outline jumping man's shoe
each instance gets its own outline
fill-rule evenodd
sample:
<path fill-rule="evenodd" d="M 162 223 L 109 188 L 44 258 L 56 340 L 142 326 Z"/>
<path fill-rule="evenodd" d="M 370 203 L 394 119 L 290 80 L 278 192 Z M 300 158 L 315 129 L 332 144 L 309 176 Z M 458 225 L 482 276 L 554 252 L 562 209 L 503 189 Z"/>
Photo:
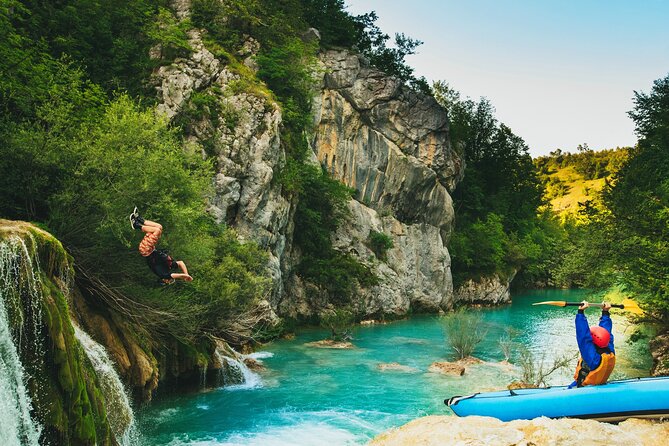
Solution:
<path fill-rule="evenodd" d="M 141 227 L 144 223 L 144 219 L 139 215 L 137 206 L 136 208 L 135 206 L 133 212 L 129 215 L 129 220 L 133 229 L 141 229 Z"/>

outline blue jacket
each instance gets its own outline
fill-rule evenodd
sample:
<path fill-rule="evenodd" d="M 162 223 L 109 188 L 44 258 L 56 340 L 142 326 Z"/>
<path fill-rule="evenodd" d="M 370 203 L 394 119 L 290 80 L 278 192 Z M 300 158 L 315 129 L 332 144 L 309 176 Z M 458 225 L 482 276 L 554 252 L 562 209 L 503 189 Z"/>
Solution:
<path fill-rule="evenodd" d="M 586 364 L 593 370 L 597 368 L 601 362 L 601 355 L 598 351 L 592 339 L 588 322 L 586 317 L 581 310 L 576 316 L 575 320 L 576 336 L 580 354 Z M 612 321 L 607 311 L 603 312 L 599 322 L 599 326 L 603 327 L 611 334 L 608 346 L 611 352 L 615 354 L 614 345 L 614 337 L 612 333 Z M 577 383 L 574 381 L 569 387 L 575 387 Z"/>

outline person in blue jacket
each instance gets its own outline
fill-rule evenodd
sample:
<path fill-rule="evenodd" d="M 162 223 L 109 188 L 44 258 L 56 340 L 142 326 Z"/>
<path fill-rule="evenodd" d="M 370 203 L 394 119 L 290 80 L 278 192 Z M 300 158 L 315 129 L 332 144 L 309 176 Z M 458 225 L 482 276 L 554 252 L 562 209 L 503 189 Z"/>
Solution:
<path fill-rule="evenodd" d="M 614 338 L 612 334 L 612 322 L 609 312 L 611 307 L 609 303 L 604 302 L 598 326 L 590 327 L 584 312 L 590 305 L 584 300 L 578 310 L 575 321 L 576 335 L 580 356 L 574 377 L 574 381 L 568 388 L 602 384 L 607 381 L 615 365 L 615 359 Z"/>

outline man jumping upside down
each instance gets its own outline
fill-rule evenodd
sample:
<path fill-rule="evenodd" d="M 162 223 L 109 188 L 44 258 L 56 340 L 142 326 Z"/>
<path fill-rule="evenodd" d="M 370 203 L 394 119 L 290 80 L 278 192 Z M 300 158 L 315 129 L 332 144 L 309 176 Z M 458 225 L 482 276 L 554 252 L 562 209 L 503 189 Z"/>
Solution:
<path fill-rule="evenodd" d="M 188 271 L 184 262 L 180 260 L 175 260 L 166 252 L 162 250 L 157 250 L 156 247 L 162 234 L 163 228 L 160 224 L 152 221 L 143 219 L 139 214 L 136 206 L 129 218 L 133 229 L 141 229 L 145 234 L 139 245 L 139 251 L 142 256 L 146 258 L 147 263 L 152 272 L 156 274 L 160 279 L 161 284 L 169 284 L 174 283 L 177 278 L 189 282 L 193 280 Z M 170 272 L 172 271 L 182 271 L 180 272 Z"/>

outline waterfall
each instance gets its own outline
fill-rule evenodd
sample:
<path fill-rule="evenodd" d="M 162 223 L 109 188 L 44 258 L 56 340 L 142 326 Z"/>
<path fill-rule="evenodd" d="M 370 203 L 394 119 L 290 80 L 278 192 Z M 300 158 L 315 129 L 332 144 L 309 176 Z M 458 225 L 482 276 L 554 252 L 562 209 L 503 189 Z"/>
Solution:
<path fill-rule="evenodd" d="M 221 349 L 217 348 L 214 352 L 222 367 L 219 373 L 219 384 L 222 384 L 226 389 L 231 390 L 249 389 L 262 387 L 262 381 L 260 375 L 254 372 L 247 367 L 243 360 L 244 355 L 234 355 L 237 357 L 232 357 L 225 354 Z"/>
<path fill-rule="evenodd" d="M 17 237 L 9 237 L 0 243 L 0 444 L 10 446 L 38 446 L 42 427 L 31 418 L 32 402 L 26 386 L 30 378 L 25 372 L 19 356 L 23 335 L 23 330 L 26 316 L 32 318 L 31 324 L 34 331 L 39 330 L 41 318 L 41 294 L 40 287 L 35 275 L 30 253 L 23 240 Z M 22 300 L 27 301 L 30 308 L 30 314 L 25 315 L 20 311 Z M 32 336 L 36 343 L 35 352 L 40 353 L 42 349 L 39 336 Z"/>
<path fill-rule="evenodd" d="M 108 421 L 118 443 L 122 446 L 129 446 L 136 443 L 138 438 L 133 411 L 123 385 L 104 347 L 91 338 L 88 334 L 73 323 L 75 336 L 83 348 L 93 366 L 99 381 L 104 398 Z"/>

